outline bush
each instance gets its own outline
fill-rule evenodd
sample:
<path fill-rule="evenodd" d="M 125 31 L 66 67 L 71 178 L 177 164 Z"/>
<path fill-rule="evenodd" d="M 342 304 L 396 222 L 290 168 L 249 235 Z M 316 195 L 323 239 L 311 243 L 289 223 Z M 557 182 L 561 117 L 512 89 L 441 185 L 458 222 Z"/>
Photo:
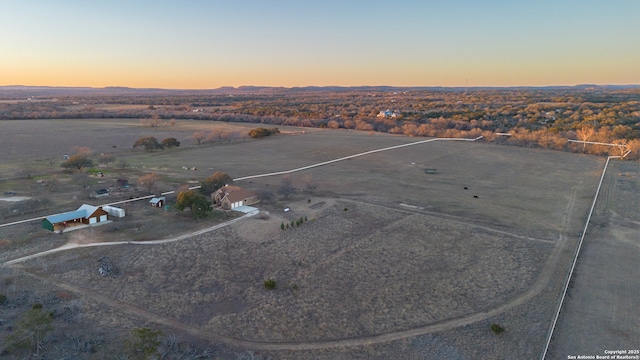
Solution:
<path fill-rule="evenodd" d="M 0 294 L 0 305 L 4 304 L 7 300 L 7 299 L 6 295 L 2 294 Z"/>
<path fill-rule="evenodd" d="M 249 132 L 249 136 L 253 138 L 260 138 L 280 133 L 278 128 L 268 128 L 270 129 L 260 127 L 258 128 L 253 129 Z"/>
<path fill-rule="evenodd" d="M 282 222 L 280 227 L 283 231 L 285 228 L 284 222 Z"/>
<path fill-rule="evenodd" d="M 163 150 L 163 145 L 154 137 L 151 136 L 147 137 L 142 137 L 135 141 L 133 145 L 133 149 L 136 149 L 138 147 L 144 147 L 145 151 Z"/>
<path fill-rule="evenodd" d="M 276 288 L 276 281 L 270 278 L 264 281 L 264 285 L 265 289 L 270 290 L 272 290 Z"/>
<path fill-rule="evenodd" d="M 495 323 L 491 324 L 491 329 L 494 334 L 499 334 L 505 331 L 505 328 Z"/>

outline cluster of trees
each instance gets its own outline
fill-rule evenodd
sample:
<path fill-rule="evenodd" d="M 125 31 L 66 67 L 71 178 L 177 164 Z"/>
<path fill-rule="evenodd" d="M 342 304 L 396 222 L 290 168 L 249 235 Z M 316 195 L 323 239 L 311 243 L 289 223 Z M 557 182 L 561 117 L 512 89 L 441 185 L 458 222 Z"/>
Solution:
<path fill-rule="evenodd" d="M 280 133 L 279 129 L 274 127 L 275 128 L 265 128 L 260 127 L 253 129 L 249 132 L 249 136 L 252 138 L 260 138 L 269 136 Z"/>
<path fill-rule="evenodd" d="M 63 168 L 70 169 L 81 170 L 86 167 L 92 167 L 94 164 L 92 160 L 88 157 L 93 153 L 90 149 L 83 147 L 74 147 L 74 153 L 67 158 L 61 165 Z"/>
<path fill-rule="evenodd" d="M 174 126 L 176 123 L 176 119 L 172 118 L 167 121 L 163 120 L 158 114 L 154 114 L 150 117 L 141 119 L 140 122 L 142 126 L 152 127 L 153 128 L 161 126 L 166 125 Z M 156 109 L 152 106 L 151 105 L 148 109 L 152 110 Z"/>
<path fill-rule="evenodd" d="M 470 137 L 481 135 L 487 140 L 510 144 L 576 151 L 572 145 L 563 144 L 562 140 L 579 139 L 577 132 L 584 127 L 593 127 L 600 142 L 611 143 L 624 140 L 631 142 L 640 138 L 640 88 L 592 87 L 532 89 L 474 89 L 467 91 L 460 89 L 388 89 L 384 88 L 307 90 L 295 91 L 291 89 L 249 92 L 231 96 L 222 93 L 200 94 L 162 94 L 142 96 L 83 96 L 84 107 L 70 104 L 78 98 L 62 97 L 55 102 L 21 102 L 0 104 L 0 119 L 61 118 L 88 118 L 93 117 L 116 118 L 142 118 L 146 126 L 157 126 L 173 119 L 188 119 L 285 125 L 384 132 L 413 136 Z M 197 143 L 242 139 L 248 135 L 218 130 L 209 133 L 199 132 L 192 136 Z M 153 105 L 116 110 L 98 108 L 100 103 L 119 103 Z M 506 140 L 496 137 L 496 133 L 512 133 L 512 139 Z M 380 112 L 388 109 L 395 113 L 396 117 L 378 116 Z M 603 149 L 586 146 L 585 152 L 604 153 Z M 266 133 L 256 131 L 256 135 L 260 136 Z M 202 111 L 193 112 L 194 106 Z M 150 151 L 158 149 L 151 146 Z"/>
<path fill-rule="evenodd" d="M 225 173 L 219 171 L 214 173 L 202 182 L 199 193 L 184 186 L 176 191 L 176 209 L 182 211 L 188 209 L 190 210 L 191 214 L 195 219 L 206 218 L 212 210 L 210 201 L 209 201 L 211 193 L 226 185 L 231 184 L 233 180 L 230 176 Z"/>
<path fill-rule="evenodd" d="M 157 150 L 162 150 L 166 148 L 179 147 L 181 143 L 177 139 L 172 137 L 163 139 L 161 143 L 153 136 L 148 137 L 142 137 L 138 139 L 134 142 L 133 147 L 135 149 L 139 147 L 143 147 L 147 151 L 151 152 Z"/>
<path fill-rule="evenodd" d="M 177 195 L 175 208 L 182 211 L 188 208 L 195 219 L 204 218 L 208 216 L 208 213 L 212 211 L 211 204 L 207 197 L 193 190 L 185 189 L 178 192 Z"/>
<path fill-rule="evenodd" d="M 198 131 L 193 133 L 192 137 L 197 144 L 212 143 L 223 142 L 227 141 L 227 142 L 243 140 L 247 138 L 246 134 L 242 132 L 223 129 L 221 128 L 217 128 L 207 132 L 203 131 Z"/>

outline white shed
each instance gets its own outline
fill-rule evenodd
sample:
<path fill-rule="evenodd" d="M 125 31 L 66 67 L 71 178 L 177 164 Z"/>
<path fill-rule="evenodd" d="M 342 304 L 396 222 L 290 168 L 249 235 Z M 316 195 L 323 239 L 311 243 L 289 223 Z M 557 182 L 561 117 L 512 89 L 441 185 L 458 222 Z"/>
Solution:
<path fill-rule="evenodd" d="M 102 209 L 110 215 L 116 217 L 120 218 L 125 217 L 125 211 L 124 209 L 112 206 L 104 206 Z"/>

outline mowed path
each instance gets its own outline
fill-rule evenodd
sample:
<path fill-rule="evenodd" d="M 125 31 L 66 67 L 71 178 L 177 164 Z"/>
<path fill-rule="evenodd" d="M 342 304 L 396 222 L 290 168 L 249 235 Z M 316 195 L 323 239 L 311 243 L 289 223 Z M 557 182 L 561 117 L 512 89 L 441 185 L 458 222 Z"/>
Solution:
<path fill-rule="evenodd" d="M 228 345 L 246 349 L 275 351 L 292 350 L 316 350 L 340 347 L 349 347 L 367 345 L 403 339 L 451 329 L 480 321 L 497 315 L 516 306 L 522 305 L 541 292 L 546 286 L 555 270 L 559 254 L 564 246 L 565 241 L 558 241 L 535 283 L 522 294 L 488 311 L 470 314 L 411 329 L 375 335 L 324 341 L 292 342 L 268 342 L 247 340 L 211 333 L 191 324 L 184 323 L 172 318 L 152 312 L 132 304 L 120 301 L 112 297 L 59 279 L 44 273 L 31 271 L 25 271 L 30 275 L 69 291 L 118 309 L 123 312 L 158 324 L 178 330 L 200 339 L 214 343 L 224 343 Z M 107 246 L 121 244 L 147 244 L 151 245 L 186 239 L 191 235 L 184 235 L 178 238 L 138 243 L 126 242 L 114 243 L 70 244 L 56 249 L 10 261 L 5 265 L 17 265 L 26 260 L 60 251 L 83 247 Z M 229 224 L 225 223 L 212 228 L 198 231 L 198 235 L 216 229 Z M 239 222 L 244 217 L 233 220 Z"/>
<path fill-rule="evenodd" d="M 279 351 L 280 350 L 308 350 L 367 345 L 397 340 L 455 328 L 492 317 L 514 307 L 524 304 L 543 290 L 547 285 L 558 264 L 558 258 L 566 243 L 566 234 L 560 233 L 559 239 L 536 281 L 529 289 L 518 296 L 488 311 L 470 314 L 411 329 L 375 335 L 324 341 L 296 342 L 267 342 L 246 340 L 210 333 L 190 324 L 186 324 L 171 318 L 151 312 L 137 306 L 119 301 L 108 296 L 52 277 L 46 274 L 31 272 L 31 275 L 48 281 L 67 290 L 83 295 L 132 315 L 141 317 L 147 320 L 182 331 L 198 338 L 215 343 L 222 343 L 247 349 Z M 229 222 L 191 234 L 183 235 L 177 238 L 140 243 L 128 242 L 99 243 L 87 244 L 68 244 L 62 247 L 5 262 L 3 265 L 16 265 L 24 261 L 56 252 L 80 247 L 99 246 L 108 246 L 128 244 L 146 244 L 150 245 L 186 239 L 192 236 L 217 229 L 230 223 Z M 253 178 L 286 174 L 378 152 L 440 140 L 451 140 L 474 141 L 478 139 L 444 139 L 436 138 L 369 151 L 292 170 L 251 176 L 235 179 L 236 181 Z M 563 228 L 571 216 L 577 193 L 573 191 L 571 199 L 565 211 Z M 242 217 L 232 221 L 238 221 L 246 217 Z"/>

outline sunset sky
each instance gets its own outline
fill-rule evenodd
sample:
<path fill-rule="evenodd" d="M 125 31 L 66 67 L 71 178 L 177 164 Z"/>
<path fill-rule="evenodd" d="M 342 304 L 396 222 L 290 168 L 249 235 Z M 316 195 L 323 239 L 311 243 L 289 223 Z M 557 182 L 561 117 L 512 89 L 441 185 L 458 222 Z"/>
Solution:
<path fill-rule="evenodd" d="M 142 1 L 0 0 L 0 85 L 90 86 L 95 87 L 114 86 L 197 89 L 247 85 L 268 86 L 390 85 L 395 86 L 466 86 L 494 86 L 604 84 L 640 84 L 640 0 L 433 1 L 429 0 L 226 0 Z"/>

